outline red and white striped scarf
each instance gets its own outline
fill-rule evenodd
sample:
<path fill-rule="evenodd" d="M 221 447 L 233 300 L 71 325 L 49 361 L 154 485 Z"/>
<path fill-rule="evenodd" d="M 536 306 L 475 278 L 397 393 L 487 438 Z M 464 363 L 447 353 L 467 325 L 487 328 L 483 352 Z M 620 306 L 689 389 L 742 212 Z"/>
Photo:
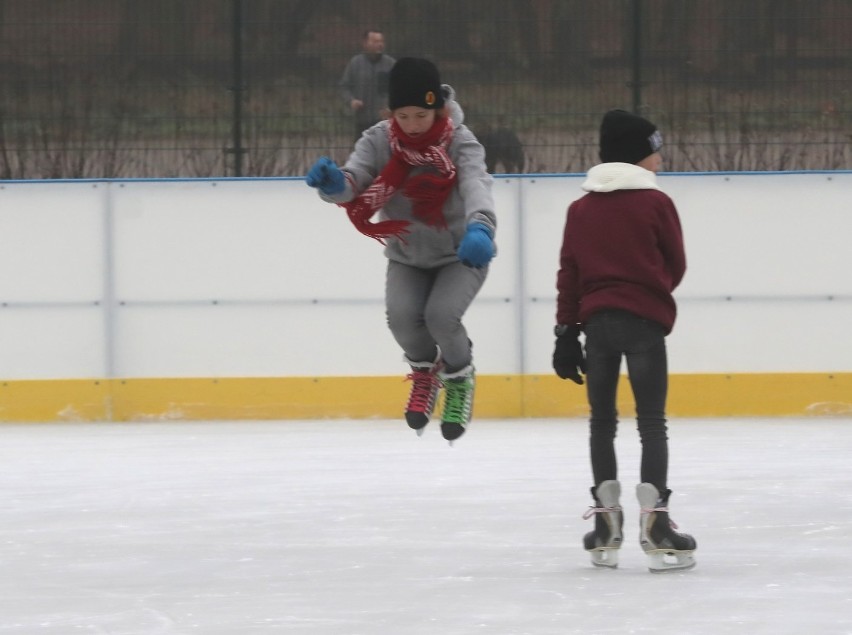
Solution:
<path fill-rule="evenodd" d="M 400 188 L 405 196 L 411 199 L 413 215 L 428 225 L 443 228 L 447 227 L 443 212 L 443 205 L 451 191 L 456 179 L 456 169 L 447 152 L 453 135 L 453 123 L 450 117 L 436 119 L 431 129 L 414 139 L 405 134 L 393 118 L 389 127 L 389 139 L 392 157 L 371 185 L 355 199 L 343 204 L 353 225 L 362 233 L 375 239 L 384 244 L 387 238 L 394 237 L 404 241 L 403 235 L 409 232 L 407 228 L 410 222 L 402 220 L 387 220 L 374 223 L 369 219 L 387 203 Z M 409 177 L 410 170 L 416 166 L 432 166 L 436 172 L 428 172 Z"/>

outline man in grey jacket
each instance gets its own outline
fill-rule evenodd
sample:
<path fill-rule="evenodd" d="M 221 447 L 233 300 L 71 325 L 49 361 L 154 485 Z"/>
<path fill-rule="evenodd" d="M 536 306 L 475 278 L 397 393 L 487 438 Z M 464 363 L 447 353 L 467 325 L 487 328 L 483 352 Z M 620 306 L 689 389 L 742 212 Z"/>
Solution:
<path fill-rule="evenodd" d="M 351 58 L 345 69 L 339 85 L 341 89 L 345 107 L 350 110 L 354 118 L 356 141 L 362 132 L 384 118 L 387 112 L 388 78 L 390 70 L 396 61 L 384 53 L 384 37 L 381 31 L 370 29 L 363 34 L 363 52 Z"/>

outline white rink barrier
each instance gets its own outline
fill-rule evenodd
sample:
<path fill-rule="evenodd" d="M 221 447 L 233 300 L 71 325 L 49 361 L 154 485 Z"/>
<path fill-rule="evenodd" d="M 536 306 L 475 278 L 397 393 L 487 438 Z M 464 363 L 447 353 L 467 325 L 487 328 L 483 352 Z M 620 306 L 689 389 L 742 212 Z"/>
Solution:
<path fill-rule="evenodd" d="M 380 244 L 356 232 L 340 207 L 323 203 L 301 178 L 275 179 L 51 181 L 5 182 L 0 187 L 0 376 L 7 381 L 160 378 L 356 377 L 397 376 L 404 372 L 400 352 L 386 328 L 383 305 L 384 260 Z M 679 208 L 685 236 L 689 269 L 678 292 L 679 318 L 669 341 L 671 374 L 849 373 L 852 369 L 852 213 L 852 172 L 767 173 L 663 174 L 658 181 Z M 495 176 L 499 254 L 466 322 L 475 343 L 476 367 L 482 376 L 549 376 L 559 249 L 567 204 L 581 195 L 581 175 Z"/>

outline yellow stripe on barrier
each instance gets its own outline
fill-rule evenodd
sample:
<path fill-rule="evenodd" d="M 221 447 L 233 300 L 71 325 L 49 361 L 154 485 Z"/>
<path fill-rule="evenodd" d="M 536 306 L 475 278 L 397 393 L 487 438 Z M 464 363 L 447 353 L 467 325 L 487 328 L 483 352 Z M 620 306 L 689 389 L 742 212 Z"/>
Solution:
<path fill-rule="evenodd" d="M 100 421 L 367 418 L 401 418 L 409 386 L 401 377 L 177 378 L 46 380 L 11 380 L 0 383 L 0 421 Z M 804 373 L 744 374 L 687 374 L 670 376 L 668 415 L 674 417 L 783 416 L 852 416 L 852 373 Z M 474 415 L 483 418 L 587 417 L 585 388 L 549 375 L 479 375 L 477 381 Z M 619 386 L 618 408 L 622 419 L 632 418 L 635 412 L 629 385 L 623 376 Z"/>
<path fill-rule="evenodd" d="M 81 379 L 79 380 L 9 380 L 0 382 L 0 421 L 6 422 L 29 421 L 96 421 L 108 419 L 108 405 L 110 401 L 111 380 Z"/>

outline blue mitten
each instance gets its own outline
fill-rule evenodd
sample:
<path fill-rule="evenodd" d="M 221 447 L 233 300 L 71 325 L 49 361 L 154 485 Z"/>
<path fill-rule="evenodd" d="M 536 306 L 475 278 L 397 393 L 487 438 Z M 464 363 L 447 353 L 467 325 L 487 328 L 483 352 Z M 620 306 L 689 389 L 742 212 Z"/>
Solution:
<path fill-rule="evenodd" d="M 345 189 L 345 178 L 343 173 L 338 167 L 334 161 L 327 157 L 320 157 L 310 169 L 307 174 L 306 179 L 306 183 L 311 187 L 318 188 L 323 194 L 332 195 L 340 193 Z"/>
<path fill-rule="evenodd" d="M 481 223 L 471 223 L 462 239 L 457 254 L 462 263 L 470 267 L 477 268 L 481 268 L 488 264 L 494 255 L 494 245 L 490 228 Z"/>

